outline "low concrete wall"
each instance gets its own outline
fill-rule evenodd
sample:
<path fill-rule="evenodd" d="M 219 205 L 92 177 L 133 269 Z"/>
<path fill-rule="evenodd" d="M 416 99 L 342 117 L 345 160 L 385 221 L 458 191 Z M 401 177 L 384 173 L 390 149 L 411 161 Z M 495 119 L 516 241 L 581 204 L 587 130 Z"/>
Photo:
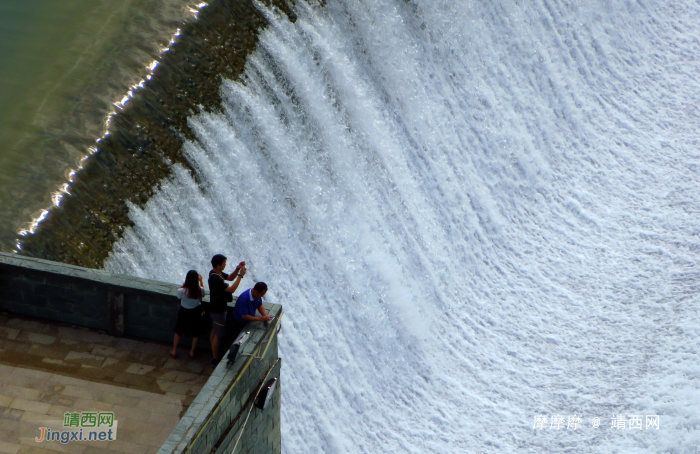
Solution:
<path fill-rule="evenodd" d="M 122 331 L 126 335 L 171 342 L 178 309 L 177 285 L 120 275 L 11 254 L 0 253 L 0 310 L 104 330 L 114 328 L 115 305 L 122 314 Z M 277 335 L 283 313 L 280 305 L 265 304 L 266 311 L 276 319 L 268 323 L 248 323 L 245 330 L 252 333 L 233 364 L 221 361 L 174 431 L 160 450 L 158 454 L 200 454 L 205 453 L 228 454 L 233 453 L 272 454 L 281 452 L 280 410 L 280 381 L 281 363 L 278 357 Z M 266 381 L 276 377 L 278 382 L 271 401 L 266 409 L 260 410 L 253 405 L 256 394 Z"/>
<path fill-rule="evenodd" d="M 110 330 L 110 298 L 118 297 L 122 303 L 123 323 L 123 335 L 138 337 L 161 341 L 171 342 L 180 304 L 177 295 L 178 285 L 121 275 L 12 254 L 0 253 L 0 310 L 103 330 Z"/>
<path fill-rule="evenodd" d="M 277 335 L 282 314 L 282 306 L 265 304 L 266 311 L 277 318 L 268 324 L 258 323 L 249 323 L 244 330 L 252 332 L 250 338 L 232 364 L 220 363 L 166 442 L 157 454 L 236 454 L 240 453 L 259 454 L 273 454 L 281 452 L 280 410 L 280 382 L 281 362 L 278 358 Z M 272 378 L 278 378 L 278 382 L 269 406 L 262 410 L 253 405 L 256 394 L 262 385 Z"/>

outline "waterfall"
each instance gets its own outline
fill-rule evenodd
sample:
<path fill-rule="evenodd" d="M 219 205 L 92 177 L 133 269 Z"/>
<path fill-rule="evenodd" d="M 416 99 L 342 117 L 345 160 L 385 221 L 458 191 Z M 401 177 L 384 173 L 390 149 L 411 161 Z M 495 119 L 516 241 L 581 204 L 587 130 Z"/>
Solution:
<path fill-rule="evenodd" d="M 700 4 L 685 0 L 662 6 L 643 2 L 475 1 L 328 0 L 325 6 L 298 2 L 295 24 L 273 10 L 263 10 L 271 22 L 248 61 L 243 79 L 223 83 L 223 112 L 194 114 L 188 121 L 198 140 L 186 142 L 183 150 L 194 172 L 179 166 L 144 208 L 130 206 L 133 223 L 106 262 L 107 270 L 178 283 L 190 268 L 206 274 L 212 254 L 224 253 L 232 264 L 245 259 L 250 270 L 240 289 L 262 280 L 270 285 L 266 300 L 285 306 L 281 336 L 283 453 L 625 452 L 687 452 L 698 444 L 699 315 L 697 289 L 699 145 Z M 660 415 L 660 428 L 615 428 L 610 421 L 616 415 Z M 566 420 L 558 430 L 550 421 L 559 414 Z M 566 425 L 574 414 L 582 420 L 576 429 Z M 541 429 L 533 423 L 540 414 L 549 418 Z"/>

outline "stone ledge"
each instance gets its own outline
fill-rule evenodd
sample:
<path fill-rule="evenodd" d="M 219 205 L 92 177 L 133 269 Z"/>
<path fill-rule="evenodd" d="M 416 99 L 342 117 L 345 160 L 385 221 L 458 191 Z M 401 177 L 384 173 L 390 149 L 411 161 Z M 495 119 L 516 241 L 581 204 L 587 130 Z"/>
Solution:
<path fill-rule="evenodd" d="M 100 283 L 157 293 L 176 296 L 178 285 L 165 282 L 150 280 L 132 276 L 110 273 L 105 271 L 86 268 L 35 258 L 0 252 L 0 266 L 5 265 L 24 268 L 56 275 L 61 275 L 67 277 L 83 279 L 95 281 Z"/>
<path fill-rule="evenodd" d="M 243 421 L 240 416 L 249 409 L 250 401 L 271 365 L 275 365 L 273 372 L 279 370 L 280 364 L 275 362 L 278 356 L 276 338 L 283 314 L 282 306 L 271 304 L 264 304 L 269 315 L 275 316 L 275 320 L 267 325 L 260 323 L 249 323 L 245 331 L 251 331 L 251 338 L 239 354 L 234 363 L 229 366 L 225 360 L 219 364 L 164 445 L 160 449 L 159 454 L 173 454 L 211 452 L 217 445 L 227 446 L 234 435 L 238 434 Z M 274 417 L 275 409 L 265 410 Z M 276 409 L 279 405 L 279 397 L 273 403 Z M 240 442 L 246 441 L 245 431 Z M 281 391 L 277 387 L 275 397 Z"/>

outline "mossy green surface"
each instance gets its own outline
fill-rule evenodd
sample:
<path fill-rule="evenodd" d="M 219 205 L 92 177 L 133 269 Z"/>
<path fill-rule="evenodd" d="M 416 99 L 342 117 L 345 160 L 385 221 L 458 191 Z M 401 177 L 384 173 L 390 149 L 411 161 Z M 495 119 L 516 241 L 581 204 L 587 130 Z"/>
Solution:
<path fill-rule="evenodd" d="M 92 268 L 99 268 L 126 227 L 131 225 L 126 201 L 142 206 L 157 190 L 159 183 L 170 176 L 172 163 L 189 164 L 182 154 L 183 140 L 195 138 L 187 123 L 187 118 L 200 110 L 200 105 L 209 110 L 220 110 L 220 86 L 223 78 L 235 79 L 242 74 L 248 54 L 255 49 L 259 33 L 268 23 L 250 0 L 215 0 L 200 12 L 198 19 L 186 25 L 177 41 L 163 57 L 152 78 L 113 120 L 109 135 L 99 144 L 99 151 L 91 156 L 70 189 L 71 195 L 65 197 L 60 207 L 53 209 L 33 234 L 21 238 L 21 254 Z M 282 0 L 273 0 L 273 4 L 294 20 L 293 13 Z"/>

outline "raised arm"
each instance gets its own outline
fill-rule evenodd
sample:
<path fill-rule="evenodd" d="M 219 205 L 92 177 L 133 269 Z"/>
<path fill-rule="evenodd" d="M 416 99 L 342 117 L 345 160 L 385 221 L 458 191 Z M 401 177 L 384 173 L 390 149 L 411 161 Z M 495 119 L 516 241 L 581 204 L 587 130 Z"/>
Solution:
<path fill-rule="evenodd" d="M 245 262 L 243 261 L 239 263 L 239 264 L 235 269 L 233 273 L 229 274 L 227 278 L 225 280 L 233 281 L 234 280 L 238 277 L 241 269 L 245 269 Z"/>
<path fill-rule="evenodd" d="M 234 282 L 225 289 L 226 292 L 231 293 L 235 292 L 239 285 L 243 276 L 245 275 L 247 271 L 245 267 L 241 268 L 237 268 L 237 269 L 236 273 L 238 274 Z"/>

